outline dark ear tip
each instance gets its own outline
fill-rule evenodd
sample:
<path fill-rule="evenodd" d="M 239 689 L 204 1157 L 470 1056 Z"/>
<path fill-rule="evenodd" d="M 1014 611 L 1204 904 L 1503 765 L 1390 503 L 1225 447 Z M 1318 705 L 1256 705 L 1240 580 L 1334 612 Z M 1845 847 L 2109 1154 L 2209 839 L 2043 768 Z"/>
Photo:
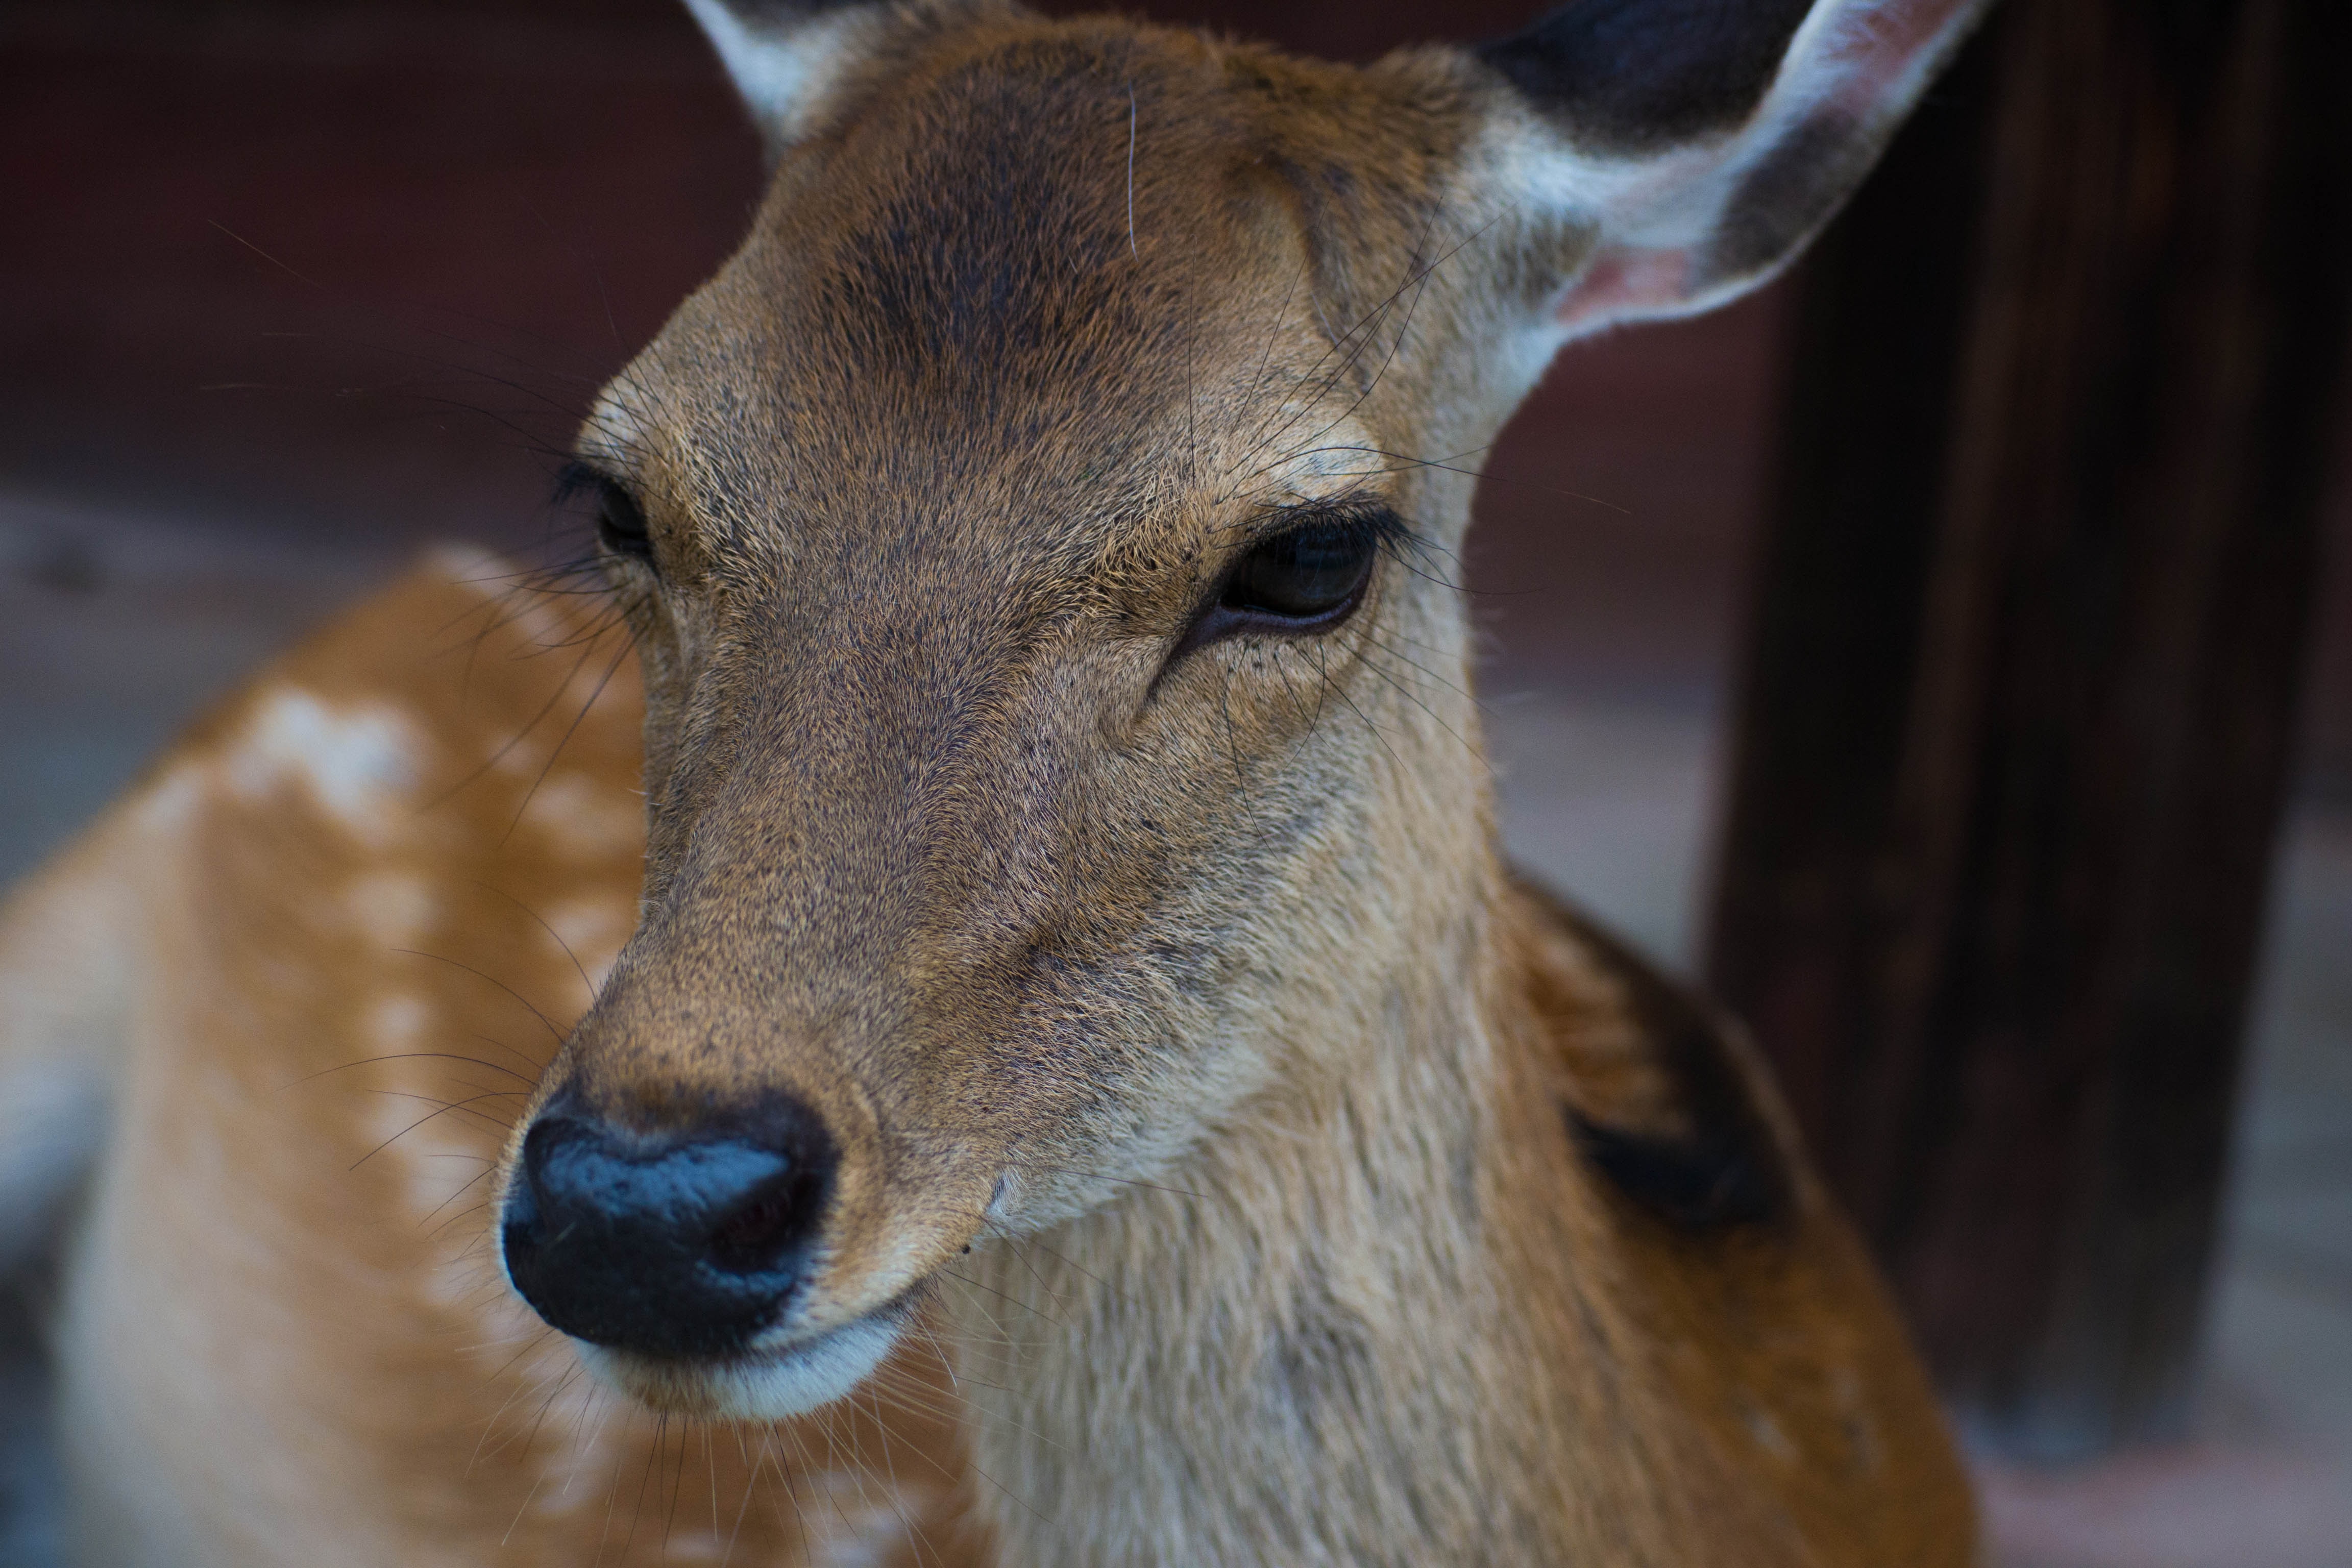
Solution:
<path fill-rule="evenodd" d="M 1610 148 L 1635 150 L 1693 138 L 1741 124 L 1755 111 L 1776 74 L 1788 46 L 1811 8 L 1811 0 L 1572 0 L 1519 32 L 1478 47 L 1475 53 L 1579 140 Z"/>

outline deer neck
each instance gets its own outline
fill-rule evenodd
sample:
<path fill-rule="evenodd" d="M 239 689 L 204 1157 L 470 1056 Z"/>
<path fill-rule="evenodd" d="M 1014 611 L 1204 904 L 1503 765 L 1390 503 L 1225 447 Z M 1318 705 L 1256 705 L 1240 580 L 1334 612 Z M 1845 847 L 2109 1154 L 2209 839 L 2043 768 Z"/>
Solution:
<path fill-rule="evenodd" d="M 983 1248 L 955 1313 L 973 1405 L 977 1499 L 1015 1563 L 1563 1562 L 1581 1517 L 1638 1522 L 1654 1510 L 1644 1498 L 1592 1495 L 1638 1469 L 1640 1402 L 1607 1380 L 1631 1339 L 1596 1284 L 1607 1268 L 1561 1268 L 1562 1258 L 1593 1258 L 1602 1228 L 1587 1192 L 1539 1153 L 1563 1145 L 1556 1092 L 1489 928 L 1505 915 L 1490 853 L 1476 902 L 1397 984 L 1319 1091 L 1251 1108 L 1169 1181 L 1035 1238 Z"/>

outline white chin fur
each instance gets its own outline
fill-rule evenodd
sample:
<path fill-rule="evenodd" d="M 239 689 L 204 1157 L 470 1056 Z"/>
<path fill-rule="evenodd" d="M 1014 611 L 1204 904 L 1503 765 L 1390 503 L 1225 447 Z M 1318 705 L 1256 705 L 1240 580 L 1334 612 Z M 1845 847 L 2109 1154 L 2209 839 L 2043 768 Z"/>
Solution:
<path fill-rule="evenodd" d="M 812 1342 L 767 1352 L 756 1352 L 718 1362 L 659 1363 L 575 1341 L 574 1347 L 591 1372 L 613 1387 L 655 1409 L 716 1420 L 772 1420 L 799 1415 L 843 1397 L 876 1370 L 895 1345 L 900 1329 L 896 1313 L 880 1313 L 845 1324 Z"/>

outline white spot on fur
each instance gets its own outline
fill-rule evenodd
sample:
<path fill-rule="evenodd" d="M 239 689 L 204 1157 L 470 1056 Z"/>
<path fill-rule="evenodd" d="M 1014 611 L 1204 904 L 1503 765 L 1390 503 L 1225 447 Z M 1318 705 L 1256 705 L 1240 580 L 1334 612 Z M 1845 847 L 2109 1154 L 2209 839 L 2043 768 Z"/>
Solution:
<path fill-rule="evenodd" d="M 444 1086 L 440 1092 L 414 1095 L 404 1090 L 378 1093 L 377 1107 L 364 1119 L 370 1163 L 391 1170 L 400 1180 L 402 1194 L 412 1215 L 419 1221 L 446 1217 L 457 1205 L 466 1184 L 480 1173 L 485 1151 L 469 1142 L 451 1137 L 446 1125 L 454 1114 L 441 1108 L 469 1094 L 467 1090 Z M 427 1292 L 445 1305 L 446 1291 Z"/>
<path fill-rule="evenodd" d="M 640 812 L 635 797 L 604 788 L 589 776 L 574 770 L 552 773 L 535 790 L 524 811 L 523 824 L 541 834 L 556 851 L 578 861 L 611 856 L 618 846 L 634 846 L 640 831 Z"/>
<path fill-rule="evenodd" d="M 512 564 L 498 554 L 471 546 L 446 545 L 432 552 L 428 564 L 453 585 L 473 593 L 494 616 L 487 623 L 478 616 L 461 618 L 450 626 L 451 635 L 470 638 L 483 635 L 492 627 L 502 627 L 517 646 L 546 647 L 565 640 L 571 633 L 557 608 L 560 599 L 518 589 L 518 578 Z"/>
<path fill-rule="evenodd" d="M 579 900 L 552 906 L 542 915 L 551 932 L 549 946 L 559 953 L 565 948 L 586 973 L 592 987 L 601 989 L 621 948 L 634 928 L 636 913 L 634 903 L 600 900 Z"/>
<path fill-rule="evenodd" d="M 493 1068 L 452 1058 L 436 1030 L 435 1010 L 428 1001 L 405 992 L 380 994 L 363 1015 L 363 1032 L 357 1037 L 366 1065 L 351 1075 L 369 1104 L 358 1117 L 359 1154 L 366 1154 L 369 1166 L 396 1173 L 408 1212 L 415 1220 L 437 1224 L 460 1215 L 488 1186 L 482 1174 L 499 1138 L 482 1117 L 506 1118 L 517 1102 L 505 1094 L 523 1087 Z M 438 1306 L 456 1307 L 479 1283 L 477 1279 L 433 1269 L 428 1297 Z"/>
<path fill-rule="evenodd" d="M 830 1470 L 811 1479 L 828 1526 L 812 1539 L 812 1568 L 880 1568 L 908 1533 L 899 1507 L 875 1494 L 886 1489 L 875 1480 Z"/>
<path fill-rule="evenodd" d="M 370 1013 L 369 1030 L 377 1047 L 385 1054 L 415 1050 L 430 1020 L 430 1008 L 419 998 L 401 992 L 381 996 Z"/>
<path fill-rule="evenodd" d="M 286 686 L 261 697 L 240 741 L 229 752 L 226 773 L 231 785 L 248 798 L 263 799 L 289 780 L 305 787 L 326 812 L 352 832 L 373 839 L 392 828 L 401 796 L 415 784 L 415 740 L 409 724 L 395 710 L 377 702 L 336 709 L 309 691 Z"/>
<path fill-rule="evenodd" d="M 349 907 L 358 925 L 371 938 L 394 949 L 415 944 L 435 912 L 436 904 L 429 885 L 418 876 L 398 873 L 381 873 L 362 878 L 352 884 L 348 895 Z"/>
<path fill-rule="evenodd" d="M 369 1090 L 372 1104 L 368 1112 L 362 1120 L 361 1133 L 366 1143 L 361 1152 L 373 1163 L 400 1166 L 404 1173 L 415 1174 L 415 1150 L 408 1144 L 417 1122 L 436 1108 L 428 1100 L 405 1089 L 377 1089 Z M 408 1195 L 421 1213 L 441 1201 L 446 1193 L 425 1193 L 412 1187 Z"/>

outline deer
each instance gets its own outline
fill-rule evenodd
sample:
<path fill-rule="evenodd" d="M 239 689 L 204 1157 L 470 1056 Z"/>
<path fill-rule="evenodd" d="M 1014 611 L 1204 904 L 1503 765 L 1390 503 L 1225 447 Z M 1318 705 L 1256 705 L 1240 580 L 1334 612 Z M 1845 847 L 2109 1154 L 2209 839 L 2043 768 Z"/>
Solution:
<path fill-rule="evenodd" d="M 1945 1565 L 1979 1560 L 1968 1476 L 1885 1286 L 1807 1160 L 1756 1048 L 1712 1004 L 1511 869 L 1499 848 L 1454 554 L 1468 523 L 1478 453 L 1568 341 L 1713 308 L 1775 277 L 1836 211 L 1979 16 L 1972 0 L 1580 0 L 1496 43 L 1417 47 L 1354 67 L 1131 18 L 1048 19 L 1003 0 L 688 0 L 766 142 L 770 182 L 741 246 L 593 402 L 565 473 L 593 533 L 585 576 L 524 587 L 501 559 L 450 547 L 328 626 L 210 713 L 0 914 L 0 1263 L 52 1257 L 58 1422 L 77 1561 L 93 1564 L 1246 1564 Z"/>

